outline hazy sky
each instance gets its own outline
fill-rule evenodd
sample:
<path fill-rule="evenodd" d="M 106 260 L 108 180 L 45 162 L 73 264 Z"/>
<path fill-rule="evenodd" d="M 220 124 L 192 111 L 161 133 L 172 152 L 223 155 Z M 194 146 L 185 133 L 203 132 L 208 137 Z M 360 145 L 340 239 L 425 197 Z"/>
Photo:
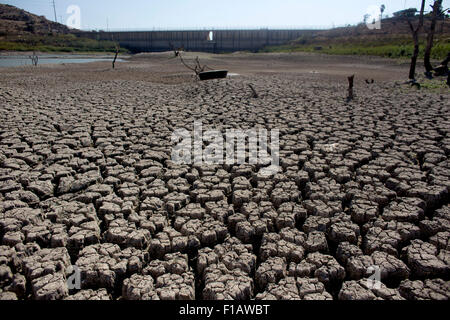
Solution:
<path fill-rule="evenodd" d="M 69 16 L 66 12 L 69 5 L 76 5 L 80 7 L 81 13 L 81 29 L 102 29 L 106 30 L 108 25 L 110 30 L 127 29 L 171 29 L 244 28 L 303 28 L 310 27 L 321 28 L 351 24 L 355 24 L 362 21 L 370 6 L 385 4 L 386 8 L 385 14 L 391 14 L 396 11 L 411 7 L 420 7 L 420 0 L 250 0 L 111 0 L 55 0 L 58 22 L 66 23 Z M 52 0 L 0 0 L 1 3 L 14 5 L 38 15 L 43 15 L 54 21 L 54 15 Z M 450 7 L 450 0 L 444 0 L 444 7 Z M 429 5 L 433 1 L 428 0 Z"/>

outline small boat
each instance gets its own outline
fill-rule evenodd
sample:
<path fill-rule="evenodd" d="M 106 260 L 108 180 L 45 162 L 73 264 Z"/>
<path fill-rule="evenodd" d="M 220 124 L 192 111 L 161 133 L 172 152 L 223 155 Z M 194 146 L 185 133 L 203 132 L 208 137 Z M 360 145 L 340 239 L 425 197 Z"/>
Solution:
<path fill-rule="evenodd" d="M 200 80 L 206 80 L 215 79 L 226 78 L 228 73 L 228 71 L 226 70 L 213 70 L 211 71 L 200 72 L 199 75 L 198 73 Z"/>

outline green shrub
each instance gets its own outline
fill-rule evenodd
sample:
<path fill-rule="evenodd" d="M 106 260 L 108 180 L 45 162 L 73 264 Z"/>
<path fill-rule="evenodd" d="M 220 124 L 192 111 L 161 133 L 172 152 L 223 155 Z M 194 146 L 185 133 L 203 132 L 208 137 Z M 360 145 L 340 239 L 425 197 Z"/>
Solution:
<path fill-rule="evenodd" d="M 32 51 L 34 50 L 44 52 L 115 52 L 116 48 L 116 43 L 112 41 L 102 41 L 77 37 L 76 35 L 68 34 L 69 35 L 35 36 L 31 36 L 5 41 L 0 41 L 0 50 L 15 51 Z M 125 49 L 121 48 L 119 52 L 129 52 Z"/>

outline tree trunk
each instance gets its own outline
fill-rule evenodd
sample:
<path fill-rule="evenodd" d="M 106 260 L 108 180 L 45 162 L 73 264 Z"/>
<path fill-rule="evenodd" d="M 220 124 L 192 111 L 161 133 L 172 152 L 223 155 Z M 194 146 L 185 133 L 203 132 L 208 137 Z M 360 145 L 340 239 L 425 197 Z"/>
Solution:
<path fill-rule="evenodd" d="M 427 36 L 427 43 L 424 58 L 424 63 L 427 75 L 431 75 L 433 68 L 430 61 L 433 44 L 434 36 L 436 28 L 437 19 L 439 15 L 440 11 L 440 8 L 442 4 L 442 0 L 435 0 L 433 7 L 433 10 L 431 23 L 430 30 Z"/>
<path fill-rule="evenodd" d="M 419 41 L 418 32 L 415 32 L 413 36 L 414 40 L 414 51 L 412 56 L 409 74 L 409 79 L 411 80 L 415 80 L 415 75 L 416 65 L 419 53 Z"/>
<path fill-rule="evenodd" d="M 421 8 L 419 16 L 419 22 L 418 27 L 414 28 L 410 20 L 408 18 L 408 23 L 410 27 L 413 36 L 414 44 L 414 51 L 411 60 L 410 70 L 409 74 L 409 78 L 411 81 L 415 81 L 415 73 L 417 60 L 419 52 L 419 33 L 421 28 L 423 27 L 425 3 L 425 0 L 422 0 Z"/>

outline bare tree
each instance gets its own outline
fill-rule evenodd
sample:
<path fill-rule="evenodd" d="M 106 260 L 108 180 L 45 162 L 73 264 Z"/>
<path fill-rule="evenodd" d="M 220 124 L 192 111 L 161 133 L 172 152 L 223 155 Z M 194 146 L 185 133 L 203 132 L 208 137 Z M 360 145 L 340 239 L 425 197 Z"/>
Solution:
<path fill-rule="evenodd" d="M 120 46 L 118 43 L 116 46 L 115 54 L 114 58 L 112 62 L 112 68 L 115 69 L 115 63 L 120 50 Z"/>
<path fill-rule="evenodd" d="M 200 73 L 205 71 L 206 68 L 209 68 L 205 65 L 201 65 L 199 60 L 198 55 L 195 60 L 195 64 L 193 67 L 187 64 L 184 60 L 180 52 L 178 54 L 182 63 L 185 67 L 195 72 L 196 76 L 199 76 Z"/>
<path fill-rule="evenodd" d="M 433 49 L 433 43 L 436 26 L 438 18 L 442 16 L 446 10 L 442 10 L 442 4 L 443 0 L 435 0 L 433 5 L 431 5 L 432 9 L 433 9 L 431 19 L 431 24 L 430 29 L 427 35 L 427 43 L 424 56 L 424 63 L 426 71 L 425 74 L 430 78 L 434 69 L 430 62 L 432 47 Z"/>
<path fill-rule="evenodd" d="M 415 75 L 416 65 L 419 53 L 419 33 L 424 23 L 424 18 L 425 0 L 422 0 L 421 9 L 419 15 L 419 22 L 416 28 L 414 28 L 413 24 L 409 18 L 407 18 L 407 21 L 411 30 L 414 42 L 414 51 L 411 60 L 411 62 L 409 74 L 409 79 L 413 82 L 415 82 Z"/>

